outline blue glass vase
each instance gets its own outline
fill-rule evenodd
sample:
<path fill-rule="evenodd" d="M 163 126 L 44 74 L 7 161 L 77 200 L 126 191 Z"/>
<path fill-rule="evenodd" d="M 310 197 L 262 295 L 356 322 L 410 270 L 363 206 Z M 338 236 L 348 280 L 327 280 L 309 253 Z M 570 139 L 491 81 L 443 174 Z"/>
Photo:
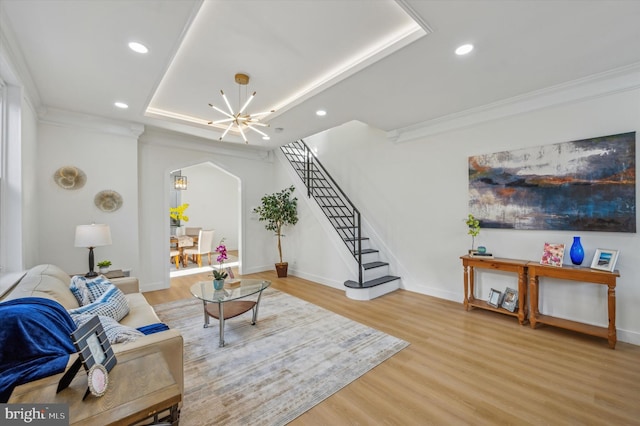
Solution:
<path fill-rule="evenodd" d="M 584 256 L 584 250 L 581 244 L 580 237 L 575 235 L 573 238 L 573 243 L 570 249 L 570 256 L 571 260 L 574 265 L 579 265 L 583 262 Z"/>

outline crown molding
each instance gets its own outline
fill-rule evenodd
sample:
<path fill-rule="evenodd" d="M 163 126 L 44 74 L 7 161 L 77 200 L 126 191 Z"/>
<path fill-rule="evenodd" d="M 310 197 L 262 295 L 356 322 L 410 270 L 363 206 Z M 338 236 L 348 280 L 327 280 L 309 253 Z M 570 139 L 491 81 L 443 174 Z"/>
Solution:
<path fill-rule="evenodd" d="M 409 4 L 407 0 L 395 0 L 395 3 L 400 7 L 425 31 L 425 35 L 432 33 L 433 29 L 429 25 L 424 18 L 417 13 L 413 7 Z"/>
<path fill-rule="evenodd" d="M 85 114 L 53 108 L 44 108 L 39 113 L 39 121 L 42 123 L 66 127 L 81 128 L 86 130 L 120 136 L 131 137 L 136 139 L 143 133 L 145 129 L 144 125 L 136 123 L 123 121 L 114 120 L 102 117 Z"/>
<path fill-rule="evenodd" d="M 251 160 L 260 161 L 273 161 L 273 151 L 257 150 L 250 147 L 244 144 L 231 144 L 197 136 L 178 132 L 168 129 L 158 127 L 148 126 L 139 140 L 140 144 L 150 146 L 192 151 L 235 157 Z"/>
<path fill-rule="evenodd" d="M 554 106 L 582 101 L 640 88 L 640 62 L 630 65 L 535 91 L 500 101 L 404 127 L 392 130 L 387 132 L 387 139 L 394 143 L 402 143 L 495 120 Z"/>

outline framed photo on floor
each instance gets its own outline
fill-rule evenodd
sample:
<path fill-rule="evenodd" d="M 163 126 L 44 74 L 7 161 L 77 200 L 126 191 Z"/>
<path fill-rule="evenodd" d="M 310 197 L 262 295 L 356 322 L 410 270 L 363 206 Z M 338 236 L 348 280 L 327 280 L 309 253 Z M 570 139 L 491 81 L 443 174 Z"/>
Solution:
<path fill-rule="evenodd" d="M 596 269 L 611 272 L 614 270 L 617 260 L 619 252 L 618 250 L 604 249 L 597 249 L 594 255 L 591 266 L 592 269 Z"/>

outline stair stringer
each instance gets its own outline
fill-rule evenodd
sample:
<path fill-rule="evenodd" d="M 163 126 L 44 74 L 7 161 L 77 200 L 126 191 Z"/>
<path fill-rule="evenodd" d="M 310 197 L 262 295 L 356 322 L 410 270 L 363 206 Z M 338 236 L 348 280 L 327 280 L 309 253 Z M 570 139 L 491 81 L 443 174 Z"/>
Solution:
<path fill-rule="evenodd" d="M 366 218 L 362 214 L 361 221 L 362 233 L 369 238 L 371 248 L 374 247 L 378 250 L 378 261 L 388 262 L 388 275 L 397 276 L 398 279 L 372 287 L 355 288 L 347 287 L 346 292 L 347 297 L 354 300 L 371 300 L 399 289 L 404 288 L 403 282 L 404 276 L 398 273 L 399 271 L 397 258 L 389 253 L 392 253 Z"/>
<path fill-rule="evenodd" d="M 354 258 L 347 247 L 333 227 L 317 202 L 312 198 L 307 197 L 306 192 L 306 187 L 283 153 L 279 150 L 276 150 L 276 157 L 282 168 L 300 193 L 296 194 L 299 203 L 303 202 L 309 209 L 320 226 L 327 239 L 334 248 L 341 261 L 350 275 L 348 279 L 358 280 L 357 267 L 353 269 Z M 295 266 L 290 264 L 289 269 L 293 275 L 316 282 L 341 290 L 345 290 L 343 280 L 338 280 L 323 276 L 319 276 L 301 271 L 296 269 Z"/>
<path fill-rule="evenodd" d="M 349 276 L 348 280 L 358 281 L 358 263 L 327 217 L 318 202 L 304 194 L 298 197 L 299 202 L 303 199 L 322 228 L 324 233 L 335 248 L 341 259 L 348 266 Z M 356 300 L 370 300 L 396 290 L 402 287 L 400 278 L 390 282 L 373 287 L 363 288 L 353 288 L 347 287 L 341 282 L 335 285 L 335 281 L 325 277 L 322 280 L 296 270 L 290 267 L 295 275 L 331 286 L 331 287 L 345 289 L 347 297 Z M 378 260 L 388 262 L 389 274 L 394 275 L 392 272 L 396 270 L 397 259 L 386 255 L 389 251 L 388 247 L 382 243 L 380 238 L 367 220 L 361 217 L 363 236 L 369 237 L 372 246 L 378 250 Z M 276 156 L 281 165 L 286 166 L 284 169 L 293 182 L 301 185 L 301 189 L 306 191 L 306 187 L 300 176 L 291 165 L 283 152 L 278 149 Z M 357 268 L 353 269 L 354 261 Z"/>
<path fill-rule="evenodd" d="M 401 277 L 400 282 L 400 287 L 398 288 L 406 289 L 405 283 L 416 281 L 412 279 L 408 269 L 404 267 L 401 261 L 393 254 L 394 252 L 388 247 L 372 225 L 365 217 L 361 217 L 361 223 L 363 232 L 369 237 L 373 245 L 379 249 L 381 260 L 389 263 L 389 274 Z M 405 278 L 409 276 L 409 280 Z"/>

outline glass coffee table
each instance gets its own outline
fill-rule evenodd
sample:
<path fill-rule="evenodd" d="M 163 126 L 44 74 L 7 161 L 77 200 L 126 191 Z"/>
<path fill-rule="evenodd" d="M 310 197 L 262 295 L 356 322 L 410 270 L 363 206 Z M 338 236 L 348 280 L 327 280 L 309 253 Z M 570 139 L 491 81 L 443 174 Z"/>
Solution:
<path fill-rule="evenodd" d="M 253 309 L 252 326 L 257 322 L 258 308 L 263 290 L 267 288 L 271 285 L 271 281 L 256 279 L 241 279 L 229 283 L 225 283 L 225 287 L 221 290 L 215 290 L 212 281 L 204 281 L 198 282 L 191 286 L 190 291 L 197 298 L 203 301 L 204 315 L 204 326 L 206 329 L 209 325 L 209 316 L 213 317 L 219 320 L 219 334 L 220 336 L 219 347 L 224 347 L 224 324 L 225 320 L 242 314 Z M 248 298 L 253 295 L 258 295 L 254 300 L 241 300 Z"/>

